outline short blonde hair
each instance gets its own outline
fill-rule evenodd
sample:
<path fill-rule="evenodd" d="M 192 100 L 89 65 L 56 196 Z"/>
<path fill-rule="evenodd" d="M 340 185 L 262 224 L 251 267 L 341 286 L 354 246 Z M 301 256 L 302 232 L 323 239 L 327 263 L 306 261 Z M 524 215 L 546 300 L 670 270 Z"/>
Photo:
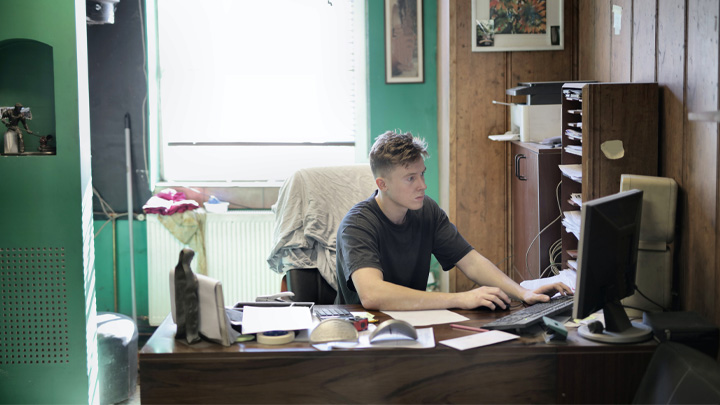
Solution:
<path fill-rule="evenodd" d="M 393 131 L 388 131 L 377 137 L 375 142 L 372 147 L 369 156 L 370 164 L 373 175 L 377 178 L 387 174 L 394 168 L 398 166 L 406 167 L 420 158 L 424 159 L 428 157 L 427 144 L 424 140 L 415 137 L 409 132 L 405 133 L 401 133 Z"/>

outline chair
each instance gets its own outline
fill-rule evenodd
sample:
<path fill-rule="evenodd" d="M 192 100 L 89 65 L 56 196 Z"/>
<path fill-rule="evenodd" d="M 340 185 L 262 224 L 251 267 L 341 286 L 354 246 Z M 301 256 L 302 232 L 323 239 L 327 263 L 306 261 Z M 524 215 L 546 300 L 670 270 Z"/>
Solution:
<path fill-rule="evenodd" d="M 672 303 L 672 271 L 673 267 L 672 252 L 668 245 L 674 241 L 678 185 L 672 178 L 623 174 L 621 178 L 620 192 L 635 189 L 643 190 L 643 200 L 641 228 L 637 264 L 636 284 L 640 292 L 665 309 L 671 308 Z M 662 309 L 636 293 L 622 301 L 624 305 L 647 311 L 658 311 Z"/>
<path fill-rule="evenodd" d="M 370 197 L 376 188 L 375 180 L 368 164 L 346 166 L 309 168 L 299 170 L 286 180 L 279 192 L 278 201 L 271 207 L 276 216 L 276 223 L 272 249 L 267 260 L 272 270 L 286 275 L 288 289 L 296 294 L 293 300 L 313 302 L 317 304 L 334 304 L 337 289 L 335 249 L 337 229 L 345 214 L 357 203 Z"/>
<path fill-rule="evenodd" d="M 660 344 L 657 348 L 642 379 L 632 403 L 639 404 L 691 404 L 720 403 L 720 366 L 716 360 L 699 351 L 682 344 L 668 341 Z"/>

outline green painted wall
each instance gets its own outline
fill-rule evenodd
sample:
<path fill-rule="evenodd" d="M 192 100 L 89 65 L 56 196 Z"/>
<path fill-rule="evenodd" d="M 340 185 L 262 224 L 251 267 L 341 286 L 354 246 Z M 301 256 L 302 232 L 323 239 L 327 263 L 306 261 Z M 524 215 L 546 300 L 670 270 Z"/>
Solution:
<path fill-rule="evenodd" d="M 3 286 L 0 345 L 0 403 L 87 403 L 97 398 L 97 373 L 94 275 L 93 264 L 89 132 L 85 22 L 85 0 L 1 0 L 0 5 L 0 78 L 0 105 L 12 105 L 17 101 L 31 107 L 34 116 L 29 126 L 42 134 L 53 133 L 57 138 L 57 156 L 0 156 L 0 211 L 4 214 L 0 226 L 0 282 Z M 28 150 L 36 149 L 37 143 L 29 141 Z"/>
<path fill-rule="evenodd" d="M 130 279 L 130 263 L 128 225 L 128 219 L 117 219 L 114 232 L 115 236 L 116 256 L 113 260 L 113 230 L 112 222 L 107 222 L 102 218 L 96 217 L 94 226 L 95 230 L 95 263 L 96 277 L 97 311 L 116 312 L 132 316 L 132 308 Z M 146 222 L 135 220 L 133 222 L 135 279 L 137 315 L 141 320 L 148 316 L 148 280 Z M 115 290 L 115 283 L 117 287 L 117 294 Z M 117 308 L 114 306 L 117 299 Z M 116 261 L 115 267 L 112 260 Z M 116 276 L 117 282 L 113 282 Z"/>
<path fill-rule="evenodd" d="M 369 136 L 368 146 L 371 146 L 377 136 L 389 130 L 402 130 L 423 138 L 427 141 L 430 156 L 426 161 L 426 180 L 428 187 L 427 194 L 437 201 L 439 194 L 438 180 L 437 99 L 437 0 L 423 0 L 424 56 L 425 83 L 401 84 L 385 84 L 384 1 L 368 1 L 368 34 L 369 48 L 368 59 Z"/>
<path fill-rule="evenodd" d="M 118 312 L 132 317 L 132 304 L 130 288 L 130 240 L 128 234 L 128 219 L 116 219 L 115 224 L 115 245 L 117 250 L 115 272 L 117 279 L 117 294 L 115 291 L 113 277 L 113 229 L 112 222 L 108 222 L 103 228 L 105 221 L 101 218 L 95 218 L 95 225 L 95 279 L 97 294 L 97 311 Z M 133 221 L 133 232 L 135 252 L 135 291 L 138 319 L 148 316 L 147 232 L 144 221 Z M 117 309 L 114 307 L 117 298 Z"/>

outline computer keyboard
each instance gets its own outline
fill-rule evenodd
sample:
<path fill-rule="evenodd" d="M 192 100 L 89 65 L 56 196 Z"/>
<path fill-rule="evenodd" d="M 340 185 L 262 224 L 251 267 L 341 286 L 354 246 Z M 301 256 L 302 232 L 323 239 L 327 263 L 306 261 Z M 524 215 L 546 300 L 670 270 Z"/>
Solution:
<path fill-rule="evenodd" d="M 504 330 L 520 330 L 536 324 L 542 321 L 543 316 L 552 316 L 572 309 L 573 301 L 573 296 L 562 296 L 551 299 L 548 303 L 537 303 L 486 324 L 482 326 L 487 329 Z"/>

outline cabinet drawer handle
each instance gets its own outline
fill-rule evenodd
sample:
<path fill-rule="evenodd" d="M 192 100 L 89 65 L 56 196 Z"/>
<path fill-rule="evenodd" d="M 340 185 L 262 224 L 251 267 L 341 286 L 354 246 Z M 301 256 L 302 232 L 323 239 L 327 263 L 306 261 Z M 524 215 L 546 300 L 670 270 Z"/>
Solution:
<path fill-rule="evenodd" d="M 522 159 L 526 159 L 526 156 L 522 154 L 516 154 L 515 157 L 515 175 L 518 179 L 522 181 L 526 181 L 528 178 L 520 174 L 520 160 Z"/>

